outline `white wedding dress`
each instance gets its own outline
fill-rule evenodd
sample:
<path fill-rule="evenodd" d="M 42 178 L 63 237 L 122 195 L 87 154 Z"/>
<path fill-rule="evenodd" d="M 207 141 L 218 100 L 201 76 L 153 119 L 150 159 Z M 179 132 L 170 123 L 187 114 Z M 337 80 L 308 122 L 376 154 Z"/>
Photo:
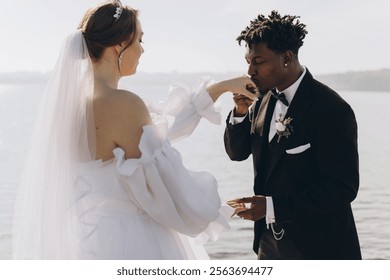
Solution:
<path fill-rule="evenodd" d="M 19 190 L 15 208 L 13 235 L 13 258 L 18 259 L 177 259 L 207 259 L 208 255 L 202 245 L 209 240 L 216 240 L 223 229 L 229 229 L 228 220 L 233 211 L 228 205 L 222 205 L 217 190 L 217 183 L 213 176 L 205 172 L 191 172 L 184 167 L 179 152 L 171 146 L 171 141 L 191 135 L 202 116 L 215 123 L 220 123 L 220 114 L 215 110 L 204 81 L 194 93 L 182 84 L 172 85 L 168 101 L 164 105 L 157 103 L 148 107 L 155 124 L 145 126 L 139 145 L 142 154 L 141 158 L 125 159 L 123 150 L 119 147 L 113 150 L 114 159 L 107 161 L 95 160 L 95 135 L 92 104 L 93 92 L 93 68 L 82 32 L 78 30 L 66 38 L 58 60 L 49 80 L 36 123 L 30 153 L 26 158 L 26 164 Z M 173 125 L 167 125 L 169 119 Z"/>
<path fill-rule="evenodd" d="M 49 80 L 35 126 L 32 144 L 21 182 L 15 208 L 13 238 L 13 259 L 204 259 L 209 258 L 202 245 L 209 240 L 216 240 L 223 229 L 229 228 L 228 220 L 233 211 L 229 206 L 222 206 L 217 190 L 217 181 L 207 172 L 191 172 L 184 167 L 179 152 L 171 146 L 171 142 L 190 135 L 203 116 L 214 123 L 220 123 L 220 115 L 215 109 L 204 82 L 194 93 L 184 85 L 176 84 L 171 87 L 169 98 L 164 105 L 157 103 L 149 108 L 155 124 L 145 126 L 139 145 L 142 156 L 137 159 L 125 159 L 123 150 L 119 147 L 113 150 L 114 159 L 107 161 L 95 160 L 95 125 L 93 119 L 93 68 L 82 32 L 78 29 L 66 39 L 56 65 Z M 166 119 L 173 120 L 170 127 Z"/>
<path fill-rule="evenodd" d="M 198 94 L 191 94 L 183 88 L 174 87 L 167 105 L 167 109 L 173 112 L 178 112 L 180 108 L 184 108 L 175 119 L 175 124 L 169 129 L 166 120 L 155 116 L 156 124 L 144 127 L 139 147 L 143 155 L 138 159 L 124 159 L 124 151 L 120 148 L 114 149 L 115 159 L 104 162 L 95 160 L 93 169 L 88 165 L 87 172 L 80 177 L 78 189 L 83 190 L 77 203 L 79 208 L 80 220 L 84 225 L 84 236 L 81 241 L 80 258 L 95 259 L 207 259 L 208 256 L 202 245 L 207 239 L 216 240 L 222 229 L 229 228 L 227 221 L 232 213 L 231 207 L 222 206 L 217 190 L 217 183 L 213 176 L 205 172 L 191 172 L 183 166 L 180 153 L 171 146 L 170 140 L 190 134 L 203 116 L 215 122 L 220 116 L 214 109 L 213 102 L 204 87 Z"/>

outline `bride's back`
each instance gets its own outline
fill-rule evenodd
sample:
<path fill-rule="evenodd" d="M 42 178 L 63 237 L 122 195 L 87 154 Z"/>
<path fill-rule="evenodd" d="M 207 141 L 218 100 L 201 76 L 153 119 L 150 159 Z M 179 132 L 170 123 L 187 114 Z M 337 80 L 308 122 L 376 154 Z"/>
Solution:
<path fill-rule="evenodd" d="M 97 89 L 94 94 L 93 104 L 96 138 L 96 159 L 101 159 L 104 161 L 111 160 L 114 156 L 112 151 L 117 147 L 121 147 L 125 152 L 126 158 L 139 158 L 141 155 L 138 145 L 143 131 L 143 126 L 151 123 L 150 117 L 147 109 L 142 99 L 135 94 L 127 91 L 106 88 L 102 90 Z"/>
<path fill-rule="evenodd" d="M 90 149 L 95 146 L 95 159 L 109 160 L 113 158 L 113 149 L 120 147 L 124 150 L 126 158 L 137 158 L 141 156 L 138 146 L 143 126 L 151 123 L 148 111 L 142 100 L 136 95 L 130 92 L 117 89 L 119 78 L 135 74 L 139 59 L 143 52 L 141 44 L 143 33 L 141 25 L 137 17 L 139 12 L 128 6 L 124 6 L 118 1 L 103 3 L 88 11 L 85 15 L 79 27 L 82 31 L 93 66 L 94 81 L 93 110 L 95 125 L 96 145 L 90 143 Z"/>

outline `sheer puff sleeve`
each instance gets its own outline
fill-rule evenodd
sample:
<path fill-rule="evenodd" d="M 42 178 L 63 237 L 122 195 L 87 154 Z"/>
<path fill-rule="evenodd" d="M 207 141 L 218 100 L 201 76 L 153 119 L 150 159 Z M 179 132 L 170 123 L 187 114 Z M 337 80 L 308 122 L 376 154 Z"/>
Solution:
<path fill-rule="evenodd" d="M 124 159 L 124 151 L 120 148 L 114 149 L 117 170 L 125 182 L 125 187 L 131 201 L 155 221 L 163 226 L 174 230 L 191 237 L 199 236 L 204 241 L 210 239 L 215 241 L 222 229 L 229 229 L 227 220 L 232 211 L 229 206 L 222 206 L 217 189 L 217 182 L 213 176 L 205 172 L 192 172 L 184 167 L 179 152 L 172 147 L 167 137 L 168 131 L 166 124 L 155 125 L 145 126 L 139 147 L 142 153 L 141 157 L 137 159 Z"/>
<path fill-rule="evenodd" d="M 168 100 L 164 103 L 148 104 L 149 111 L 154 114 L 154 125 L 144 126 L 139 146 L 142 156 L 137 159 L 124 159 L 125 152 L 120 148 L 114 149 L 117 170 L 125 184 L 130 200 L 155 221 L 160 224 L 190 237 L 195 237 L 202 243 L 208 240 L 216 240 L 222 230 L 229 228 L 228 221 L 234 210 L 226 205 L 222 205 L 219 197 L 217 180 L 208 172 L 194 172 L 189 170 L 183 165 L 180 153 L 171 146 L 171 142 L 191 135 L 203 116 L 212 123 L 219 124 L 222 119 L 218 109 L 214 104 L 206 89 L 211 80 L 203 78 L 197 89 L 193 92 L 184 83 L 176 82 L 171 85 Z M 167 117 L 173 117 L 172 125 L 168 124 Z"/>
<path fill-rule="evenodd" d="M 213 82 L 211 78 L 203 77 L 199 82 L 195 90 L 193 91 L 184 83 L 180 81 L 173 82 L 170 87 L 168 98 L 165 102 L 151 102 L 148 104 L 148 108 L 156 120 L 162 119 L 167 120 L 173 119 L 172 123 L 169 127 L 167 136 L 171 142 L 190 136 L 203 117 L 212 123 L 217 124 L 221 123 L 220 107 L 217 101 L 215 105 L 207 91 L 207 86 Z"/>

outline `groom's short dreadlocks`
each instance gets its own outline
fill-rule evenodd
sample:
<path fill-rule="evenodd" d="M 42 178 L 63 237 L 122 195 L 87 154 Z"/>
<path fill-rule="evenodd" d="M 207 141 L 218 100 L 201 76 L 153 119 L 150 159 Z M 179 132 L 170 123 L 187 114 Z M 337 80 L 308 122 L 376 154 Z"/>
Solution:
<path fill-rule="evenodd" d="M 241 46 L 241 41 L 245 41 L 250 49 L 253 44 L 264 42 L 272 50 L 280 53 L 289 50 L 298 55 L 298 50 L 303 44 L 303 40 L 307 32 L 305 28 L 306 26 L 299 21 L 297 16 L 286 15 L 282 17 L 277 11 L 272 11 L 268 18 L 260 14 L 257 18 L 250 22 L 250 24 L 237 38 L 237 40 Z"/>

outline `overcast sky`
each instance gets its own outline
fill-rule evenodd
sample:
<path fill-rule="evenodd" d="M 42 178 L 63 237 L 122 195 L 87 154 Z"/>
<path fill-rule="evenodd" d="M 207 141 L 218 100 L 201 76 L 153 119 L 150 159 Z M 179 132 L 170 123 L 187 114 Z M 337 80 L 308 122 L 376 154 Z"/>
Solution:
<path fill-rule="evenodd" d="M 301 16 L 301 21 L 307 25 L 308 34 L 300 53 L 301 63 L 307 66 L 312 73 L 319 74 L 339 72 L 390 68 L 390 26 L 389 22 L 390 12 L 390 0 L 328 0 L 324 1 L 306 0 L 133 0 L 123 0 L 123 2 L 141 11 L 140 18 L 145 33 L 144 40 L 145 52 L 141 60 L 138 70 L 145 72 L 223 72 L 227 71 L 246 72 L 247 67 L 244 57 L 245 47 L 239 47 L 235 39 L 249 22 L 260 13 L 267 15 L 274 9 L 282 13 Z M 66 35 L 75 29 L 87 9 L 102 1 L 96 0 L 22 0 L 16 1 L 0 0 L 0 72 L 29 71 L 48 71 L 53 67 L 61 44 Z"/>

